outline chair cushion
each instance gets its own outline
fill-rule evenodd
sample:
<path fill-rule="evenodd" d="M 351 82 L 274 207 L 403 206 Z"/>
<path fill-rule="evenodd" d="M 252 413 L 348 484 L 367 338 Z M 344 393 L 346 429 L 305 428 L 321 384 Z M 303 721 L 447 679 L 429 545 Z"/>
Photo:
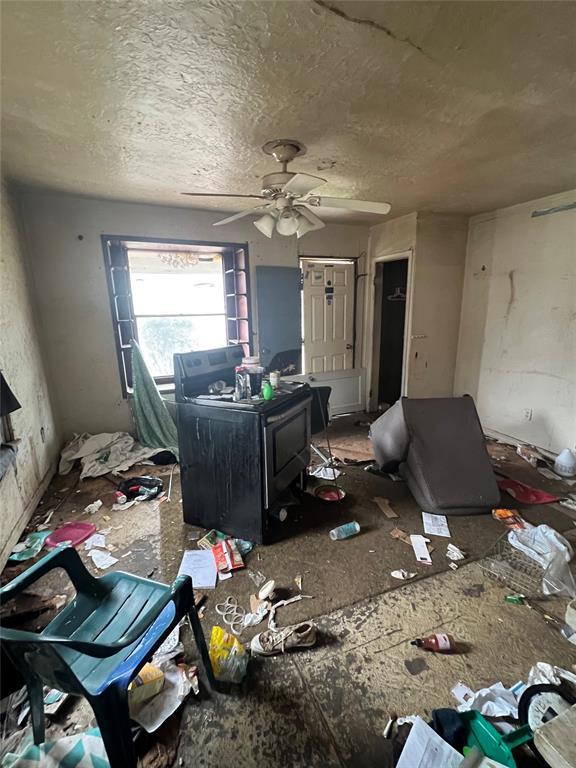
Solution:
<path fill-rule="evenodd" d="M 410 440 L 405 464 L 402 469 L 410 489 L 418 501 L 426 511 L 448 514 L 468 514 L 488 510 L 499 503 L 500 496 L 489 457 L 486 450 L 484 437 L 472 397 L 466 396 L 459 398 L 402 399 L 402 406 Z"/>

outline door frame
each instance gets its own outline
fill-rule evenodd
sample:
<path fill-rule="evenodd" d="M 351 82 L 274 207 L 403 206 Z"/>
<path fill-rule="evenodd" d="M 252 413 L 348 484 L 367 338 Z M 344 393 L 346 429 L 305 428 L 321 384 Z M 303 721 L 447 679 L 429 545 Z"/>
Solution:
<path fill-rule="evenodd" d="M 353 282 L 352 335 L 352 368 L 347 370 L 355 370 L 357 353 L 357 317 L 356 313 L 357 307 L 357 288 L 358 266 L 358 257 L 326 257 L 299 255 L 299 267 L 303 276 L 303 260 L 324 264 L 347 263 L 353 265 Z M 301 318 L 302 340 L 302 366 L 304 369 L 305 354 L 304 301 L 303 293 L 304 287 L 303 277 L 301 283 Z"/>
<path fill-rule="evenodd" d="M 412 327 L 414 255 L 414 250 L 410 249 L 376 257 L 370 260 L 368 271 L 365 322 L 364 346 L 366 358 L 366 366 L 367 371 L 366 382 L 367 389 L 366 394 L 367 410 L 372 411 L 378 408 L 378 378 L 380 358 L 380 333 L 381 313 L 378 317 L 375 311 L 376 301 L 381 302 L 382 296 L 378 296 L 375 282 L 378 263 L 407 259 L 408 260 L 403 352 L 401 394 L 405 397 L 408 393 L 409 359 Z"/>

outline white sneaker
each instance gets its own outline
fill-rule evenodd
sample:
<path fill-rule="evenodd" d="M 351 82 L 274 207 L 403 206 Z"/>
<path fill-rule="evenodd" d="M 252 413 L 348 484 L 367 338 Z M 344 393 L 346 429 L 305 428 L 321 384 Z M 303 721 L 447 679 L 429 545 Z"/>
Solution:
<path fill-rule="evenodd" d="M 253 638 L 250 645 L 251 652 L 256 655 L 270 656 L 279 653 L 296 648 L 310 647 L 314 645 L 316 641 L 316 627 L 308 622 L 296 625 L 292 625 L 274 630 L 270 629 L 260 633 Z"/>

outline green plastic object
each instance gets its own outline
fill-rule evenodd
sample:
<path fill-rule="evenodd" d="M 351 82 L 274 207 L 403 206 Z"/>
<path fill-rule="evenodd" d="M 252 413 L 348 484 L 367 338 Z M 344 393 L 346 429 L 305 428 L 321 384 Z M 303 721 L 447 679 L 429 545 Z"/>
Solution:
<path fill-rule="evenodd" d="M 62 567 L 75 587 L 76 595 L 55 617 L 42 632 L 36 633 L 0 627 L 0 641 L 14 664 L 24 676 L 29 696 L 34 742 L 39 745 L 45 738 L 43 684 L 70 694 L 85 697 L 93 708 L 108 756 L 111 768 L 136 768 L 128 705 L 128 685 L 182 618 L 189 617 L 210 685 L 217 690 L 221 689 L 214 677 L 206 643 L 195 605 L 190 576 L 179 576 L 171 586 L 122 572 L 111 572 L 97 579 L 88 572 L 75 548 L 58 547 L 0 590 L 0 600 L 2 604 L 16 597 L 50 571 Z"/>
<path fill-rule="evenodd" d="M 529 726 L 525 725 L 506 735 L 501 733 L 478 712 L 474 710 L 460 713 L 461 720 L 468 726 L 467 748 L 477 747 L 484 756 L 496 761 L 509 768 L 518 768 L 513 755 L 513 750 L 522 745 L 532 740 L 533 734 Z M 467 751 L 465 747 L 464 754 Z"/>
<path fill-rule="evenodd" d="M 264 400 L 268 401 L 274 398 L 274 390 L 269 381 L 264 381 L 262 388 L 262 396 Z"/>
<path fill-rule="evenodd" d="M 32 532 L 26 537 L 25 542 L 26 548 L 17 552 L 13 552 L 8 559 L 13 562 L 25 561 L 34 557 L 39 554 L 44 545 L 46 538 L 53 532 L 49 531 L 42 531 L 40 532 Z"/>

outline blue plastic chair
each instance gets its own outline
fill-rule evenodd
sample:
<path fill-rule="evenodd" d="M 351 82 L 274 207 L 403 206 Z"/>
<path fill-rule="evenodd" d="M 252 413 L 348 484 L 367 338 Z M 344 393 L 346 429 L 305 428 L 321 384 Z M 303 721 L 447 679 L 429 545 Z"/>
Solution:
<path fill-rule="evenodd" d="M 45 737 L 43 691 L 44 683 L 66 693 L 85 696 L 93 708 L 112 768 L 136 768 L 136 758 L 132 740 L 128 702 L 128 684 L 184 616 L 189 617 L 210 685 L 220 689 L 214 677 L 206 643 L 194 602 L 192 582 L 189 576 L 181 576 L 170 586 L 123 572 L 112 572 L 96 579 L 89 573 L 75 549 L 66 547 L 56 549 L 0 590 L 0 602 L 9 601 L 53 569 L 63 568 L 76 589 L 76 595 L 40 633 L 0 628 L 0 638 L 8 654 L 25 679 L 30 702 L 34 743 L 43 743 Z"/>

